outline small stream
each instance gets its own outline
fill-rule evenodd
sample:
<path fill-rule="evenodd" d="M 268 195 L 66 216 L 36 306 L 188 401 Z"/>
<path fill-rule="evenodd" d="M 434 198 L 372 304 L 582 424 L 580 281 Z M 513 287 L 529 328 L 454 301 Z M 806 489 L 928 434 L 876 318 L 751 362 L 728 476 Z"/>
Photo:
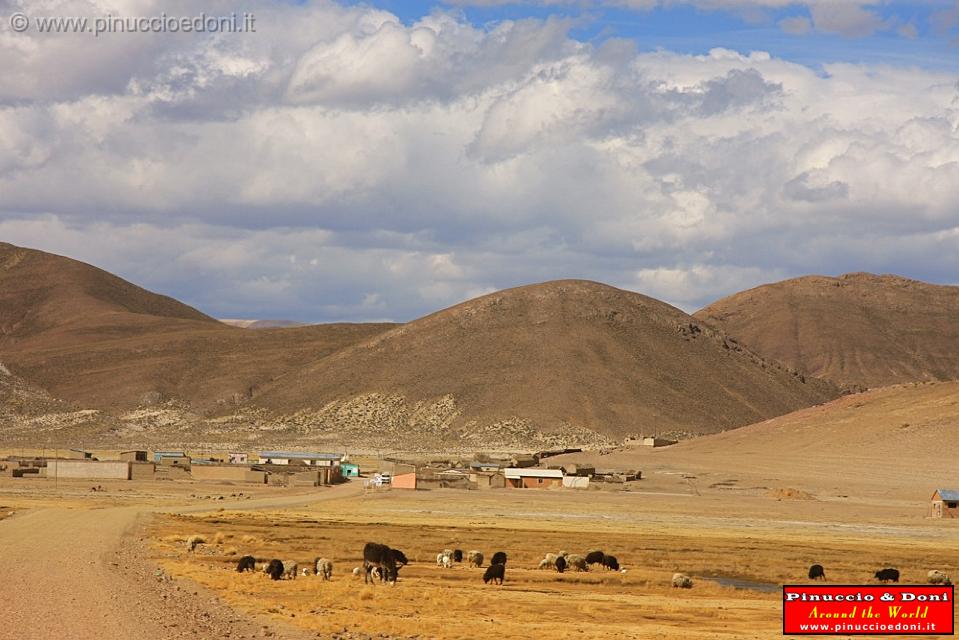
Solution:
<path fill-rule="evenodd" d="M 726 576 L 710 575 L 712 576 L 701 576 L 701 578 L 718 584 L 724 586 L 732 587 L 736 589 L 742 589 L 755 591 L 765 593 L 778 593 L 782 590 L 780 585 L 773 583 L 760 582 L 746 579 Z"/>

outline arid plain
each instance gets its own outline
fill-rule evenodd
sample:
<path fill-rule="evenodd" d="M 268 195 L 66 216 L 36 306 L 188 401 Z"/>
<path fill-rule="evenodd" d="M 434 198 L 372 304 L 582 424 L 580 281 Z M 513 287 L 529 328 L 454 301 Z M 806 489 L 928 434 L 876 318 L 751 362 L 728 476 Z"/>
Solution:
<path fill-rule="evenodd" d="M 67 525 L 80 514 L 94 513 L 104 529 L 106 555 L 140 539 L 146 576 L 161 575 L 201 605 L 200 620 L 208 607 L 224 606 L 236 616 L 225 627 L 233 637 L 449 638 L 453 639 L 549 636 L 560 638 L 781 638 L 780 584 L 805 582 L 809 564 L 822 563 L 830 583 L 873 583 L 872 572 L 887 565 L 901 569 L 904 583 L 922 583 L 931 568 L 959 574 L 957 522 L 927 518 L 931 489 L 950 478 L 948 466 L 927 464 L 930 446 L 937 443 L 943 460 L 956 457 L 940 431 L 959 414 L 955 382 L 896 387 L 849 397 L 760 424 L 658 450 L 623 449 L 570 455 L 581 460 L 630 465 L 644 471 L 644 479 L 616 491 L 364 491 L 360 482 L 306 491 L 264 487 L 257 489 L 175 482 L 105 484 L 106 491 L 90 493 L 84 484 L 5 480 L 0 483 L 0 505 L 17 513 L 0 527 L 0 539 L 16 521 L 56 510 Z M 396 586 L 366 585 L 350 571 L 361 563 L 363 543 L 373 540 L 403 549 L 411 560 Z M 302 568 L 321 555 L 335 562 L 330 582 L 311 576 L 274 582 L 260 574 L 236 574 L 235 563 L 242 554 L 296 560 Z M 484 585 L 481 569 L 437 567 L 434 556 L 445 547 L 509 553 L 505 585 Z M 595 547 L 617 556 L 626 572 L 557 573 L 535 569 L 544 553 L 565 550 L 580 554 Z M 669 578 L 678 571 L 694 577 L 692 590 L 673 589 Z M 170 637 L 195 637 L 188 622 L 166 630 Z M 31 546 L 42 553 L 47 532 L 35 531 Z M 190 553 L 185 540 L 195 534 L 207 541 Z M 897 412 L 907 408 L 912 421 L 907 427 Z M 155 597 L 142 593 L 140 603 Z"/>

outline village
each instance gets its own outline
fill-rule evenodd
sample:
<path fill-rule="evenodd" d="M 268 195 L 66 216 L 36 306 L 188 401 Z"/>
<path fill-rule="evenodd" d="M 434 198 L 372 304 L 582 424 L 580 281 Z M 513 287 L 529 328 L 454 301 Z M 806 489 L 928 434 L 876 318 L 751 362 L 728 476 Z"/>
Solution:
<path fill-rule="evenodd" d="M 582 451 L 578 449 L 563 449 L 523 454 L 477 454 L 471 458 L 351 455 L 333 452 L 281 451 L 264 450 L 255 452 L 192 450 L 104 450 L 90 451 L 78 448 L 30 449 L 21 448 L 0 459 L 0 477 L 64 480 L 110 480 L 155 481 L 170 480 L 293 487 L 328 486 L 355 479 L 371 490 L 418 490 L 441 489 L 483 490 L 496 489 L 623 489 L 642 478 L 642 472 L 634 469 L 600 468 L 587 464 L 550 464 L 549 458 Z M 649 437 L 642 446 L 665 446 L 673 441 Z"/>
<path fill-rule="evenodd" d="M 559 463 L 550 459 L 582 452 L 578 447 L 519 454 L 476 453 L 472 457 L 380 455 L 278 450 L 244 451 L 188 450 L 89 450 L 65 447 L 61 449 L 8 449 L 0 459 L 0 477 L 65 481 L 175 481 L 203 484 L 300 488 L 331 486 L 349 482 L 359 482 L 365 491 L 377 492 L 392 491 L 535 489 L 557 491 L 631 491 L 644 478 L 641 470 L 566 461 Z M 927 499 L 927 517 L 937 519 L 959 518 L 959 489 L 939 487 Z M 677 441 L 656 437 L 627 437 L 619 451 L 627 451 L 634 446 L 651 449 L 672 446 Z"/>

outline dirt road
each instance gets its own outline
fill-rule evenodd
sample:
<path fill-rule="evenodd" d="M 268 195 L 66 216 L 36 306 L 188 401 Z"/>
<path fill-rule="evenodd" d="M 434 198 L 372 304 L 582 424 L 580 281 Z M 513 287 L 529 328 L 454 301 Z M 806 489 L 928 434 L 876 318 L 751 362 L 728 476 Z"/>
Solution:
<path fill-rule="evenodd" d="M 270 637 L 295 639 L 301 637 L 295 630 L 270 628 L 257 621 L 242 619 L 211 595 L 193 585 L 175 583 L 146 561 L 143 547 L 133 534 L 153 509 L 145 506 L 96 509 L 51 508 L 29 511 L 0 522 L 0 598 L 4 613 L 0 631 L 0 640 L 29 637 L 41 639 L 56 638 L 114 640 L 193 638 L 197 639 Z M 215 508 L 244 509 L 273 508 L 348 497 L 362 491 L 358 486 L 346 485 L 318 493 L 220 504 Z M 211 507 L 186 507 L 164 511 L 203 512 Z"/>

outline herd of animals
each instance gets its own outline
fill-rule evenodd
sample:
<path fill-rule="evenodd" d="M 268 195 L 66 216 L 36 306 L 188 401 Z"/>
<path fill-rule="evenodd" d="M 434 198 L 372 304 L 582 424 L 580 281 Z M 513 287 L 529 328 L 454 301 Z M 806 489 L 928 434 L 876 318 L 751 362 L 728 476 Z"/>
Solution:
<path fill-rule="evenodd" d="M 363 567 L 355 567 L 352 571 L 353 577 L 364 576 L 364 583 L 375 583 L 377 579 L 392 584 L 396 583 L 399 570 L 410 563 L 403 552 L 383 544 L 369 542 L 363 548 Z M 626 569 L 621 567 L 616 557 L 594 549 L 582 555 L 562 551 L 558 553 L 547 553 L 537 566 L 541 570 L 553 570 L 559 573 L 567 571 L 588 571 L 591 565 L 599 565 L 606 570 L 626 573 Z M 470 567 L 482 568 L 485 560 L 484 554 L 476 550 L 445 549 L 436 555 L 436 564 L 447 569 L 465 560 Z M 295 579 L 299 570 L 297 561 L 273 559 L 263 565 L 263 570 L 272 580 Z M 484 583 L 503 585 L 508 554 L 498 550 L 491 558 L 483 576 Z M 329 581 L 333 572 L 333 562 L 326 558 L 315 558 L 311 568 L 303 568 L 302 575 L 315 575 Z M 900 573 L 896 568 L 885 568 L 875 572 L 875 579 L 883 583 L 899 581 Z M 927 573 L 927 583 L 935 585 L 952 585 L 951 579 L 946 573 L 934 569 Z M 246 555 L 239 559 L 236 572 L 255 571 L 257 565 L 254 556 Z M 681 573 L 674 573 L 671 583 L 674 588 L 691 588 L 694 584 L 690 577 Z M 810 580 L 826 580 L 825 569 L 821 564 L 812 564 L 807 574 Z"/>
<path fill-rule="evenodd" d="M 352 571 L 353 576 L 363 575 L 365 584 L 378 580 L 395 584 L 400 569 L 410 562 L 403 552 L 383 544 L 369 542 L 363 548 L 363 567 L 355 567 Z M 600 551 L 591 551 L 582 555 L 562 551 L 558 553 L 547 553 L 538 565 L 538 569 L 551 569 L 563 574 L 566 570 L 579 571 L 588 571 L 591 565 L 601 565 L 604 569 L 623 572 L 616 557 Z M 445 549 L 436 556 L 437 566 L 450 568 L 456 563 L 467 562 L 470 567 L 483 568 L 485 555 L 477 550 L 463 551 L 459 549 Z M 273 580 L 294 579 L 301 571 L 296 561 L 273 559 L 261 565 L 262 571 Z M 498 551 L 492 555 L 483 576 L 484 584 L 504 584 L 507 553 Z M 316 575 L 327 581 L 332 577 L 333 562 L 326 558 L 316 558 L 310 567 L 303 567 L 302 575 Z M 236 572 L 251 572 L 257 570 L 257 562 L 254 556 L 246 555 L 238 560 Z"/>
<path fill-rule="evenodd" d="M 885 568 L 875 572 L 874 576 L 876 580 L 883 583 L 892 582 L 899 583 L 900 573 L 896 568 Z M 951 578 L 945 573 L 936 569 L 928 571 L 927 579 L 928 584 L 935 585 L 942 585 L 947 586 L 952 584 Z M 826 579 L 824 567 L 819 564 L 813 564 L 809 569 L 808 575 L 809 579 L 813 580 L 817 579 L 824 580 Z"/>

